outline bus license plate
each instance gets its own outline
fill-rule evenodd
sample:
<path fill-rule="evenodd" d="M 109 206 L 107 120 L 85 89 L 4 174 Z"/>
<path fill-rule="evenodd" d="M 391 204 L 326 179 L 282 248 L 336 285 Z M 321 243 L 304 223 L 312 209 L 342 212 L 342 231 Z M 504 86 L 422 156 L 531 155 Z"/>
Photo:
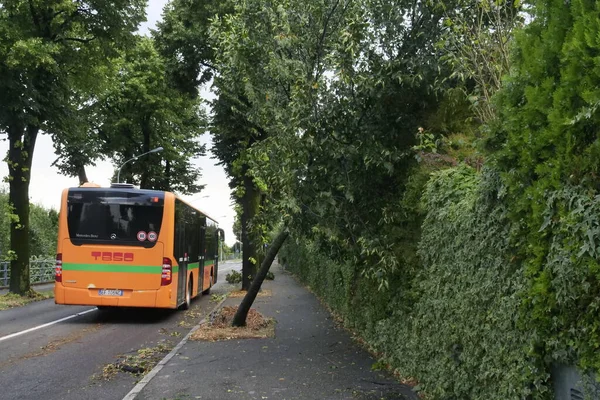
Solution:
<path fill-rule="evenodd" d="M 123 290 L 109 289 L 100 289 L 97 293 L 101 296 L 122 296 L 123 294 Z"/>

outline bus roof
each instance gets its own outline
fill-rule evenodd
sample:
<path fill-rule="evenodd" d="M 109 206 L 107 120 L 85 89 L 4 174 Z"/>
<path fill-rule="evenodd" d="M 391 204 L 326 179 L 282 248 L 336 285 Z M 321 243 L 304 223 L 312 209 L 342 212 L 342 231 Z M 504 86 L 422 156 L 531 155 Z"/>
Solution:
<path fill-rule="evenodd" d="M 181 201 L 190 207 L 202 213 L 206 217 L 218 225 L 218 221 L 207 213 L 197 207 L 192 205 L 173 192 L 150 189 L 142 189 L 137 187 L 132 184 L 124 183 L 114 183 L 109 187 L 102 187 L 98 185 L 90 185 L 68 188 L 69 191 L 74 190 L 82 190 L 94 192 L 95 191 L 116 191 L 134 193 L 141 193 L 150 196 L 154 194 L 163 196 L 167 194 L 173 195 L 177 199 Z"/>

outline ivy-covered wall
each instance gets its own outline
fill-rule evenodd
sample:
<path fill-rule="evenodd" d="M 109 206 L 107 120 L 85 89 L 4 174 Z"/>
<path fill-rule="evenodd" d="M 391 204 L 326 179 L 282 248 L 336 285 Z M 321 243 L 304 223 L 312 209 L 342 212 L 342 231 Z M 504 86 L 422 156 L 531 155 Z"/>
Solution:
<path fill-rule="evenodd" d="M 434 173 L 423 191 L 424 219 L 421 232 L 414 235 L 420 262 L 416 274 L 406 274 L 402 267 L 389 277 L 389 290 L 383 290 L 361 275 L 361 271 L 350 262 L 344 264 L 333 262 L 308 238 L 289 240 L 280 257 L 286 268 L 296 274 L 344 320 L 347 327 L 358 333 L 371 348 L 404 377 L 416 378 L 420 389 L 431 399 L 553 399 L 550 371 L 553 363 L 578 363 L 580 367 L 598 371 L 599 322 L 597 308 L 599 304 L 598 231 L 599 200 L 573 188 L 548 194 L 545 207 L 546 223 L 536 229 L 547 234 L 549 246 L 543 257 L 544 285 L 540 284 L 538 274 L 530 276 L 528 259 L 519 256 L 524 230 L 510 218 L 510 202 L 499 174 L 490 169 L 478 172 L 466 165 Z"/>

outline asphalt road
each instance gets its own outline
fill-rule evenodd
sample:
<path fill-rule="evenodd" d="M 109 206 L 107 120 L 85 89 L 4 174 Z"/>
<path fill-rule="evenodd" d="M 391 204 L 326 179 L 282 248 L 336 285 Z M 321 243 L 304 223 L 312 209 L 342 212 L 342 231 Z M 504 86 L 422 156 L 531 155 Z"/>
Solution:
<path fill-rule="evenodd" d="M 55 305 L 51 299 L 0 312 L 0 400 L 43 398 L 47 400 L 104 399 L 122 399 L 141 378 L 114 365 L 125 365 L 124 369 L 134 370 L 150 358 L 160 360 L 194 326 L 216 306 L 209 296 L 203 296 L 193 301 L 191 310 L 185 311 L 135 309 L 110 311 L 100 311 L 93 307 L 67 306 Z M 230 291 L 233 287 L 225 282 L 225 275 L 233 269 L 241 270 L 240 262 L 226 262 L 220 265 L 218 283 L 213 287 L 212 294 L 220 294 Z"/>

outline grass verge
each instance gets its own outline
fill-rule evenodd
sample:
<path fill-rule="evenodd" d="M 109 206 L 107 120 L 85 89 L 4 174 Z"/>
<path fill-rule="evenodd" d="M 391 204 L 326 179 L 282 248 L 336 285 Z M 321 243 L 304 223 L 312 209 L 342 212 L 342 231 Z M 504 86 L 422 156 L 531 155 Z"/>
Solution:
<path fill-rule="evenodd" d="M 4 295 L 0 295 L 0 311 L 5 310 L 11 308 L 23 306 L 32 302 L 43 300 L 54 297 L 54 291 L 42 292 L 38 292 L 31 290 L 29 294 L 24 296 L 19 295 L 10 293 Z"/>

